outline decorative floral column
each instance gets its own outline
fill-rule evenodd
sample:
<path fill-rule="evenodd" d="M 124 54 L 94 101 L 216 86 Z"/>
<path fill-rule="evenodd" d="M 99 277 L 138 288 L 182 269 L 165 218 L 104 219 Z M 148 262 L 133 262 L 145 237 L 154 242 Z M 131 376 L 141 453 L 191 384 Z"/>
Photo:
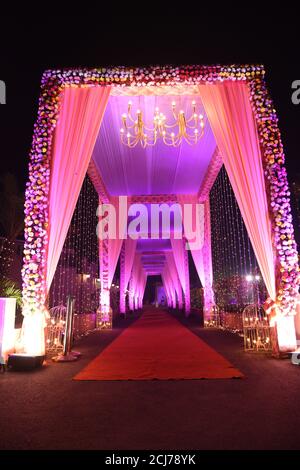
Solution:
<path fill-rule="evenodd" d="M 212 286 L 213 282 L 212 256 L 211 247 L 211 233 L 210 210 L 210 203 L 208 198 L 204 203 L 204 242 L 201 255 L 203 264 L 203 271 L 205 282 L 203 287 L 204 293 L 204 323 L 210 320 L 212 310 L 215 306 L 214 293 Z"/>
<path fill-rule="evenodd" d="M 125 284 L 125 243 L 123 243 L 123 244 L 120 255 L 120 313 L 125 314 L 126 312 L 126 295 L 127 287 Z"/>
<path fill-rule="evenodd" d="M 100 276 L 100 306 L 98 310 L 97 321 L 97 326 L 102 327 L 107 324 L 109 324 L 110 318 L 110 295 L 108 265 L 108 240 L 107 238 L 103 240 L 99 239 L 99 254 Z"/>
<path fill-rule="evenodd" d="M 276 263 L 275 267 L 276 273 L 276 284 L 277 294 L 276 303 L 268 302 L 267 311 L 270 315 L 270 323 L 276 329 L 278 350 L 282 352 L 296 348 L 296 340 L 294 324 L 294 316 L 296 312 L 296 305 L 300 279 L 299 275 L 298 254 L 294 234 L 290 202 L 290 193 L 285 165 L 285 158 L 278 123 L 278 119 L 263 78 L 258 78 L 250 81 L 251 102 L 256 120 L 259 137 L 263 156 L 269 208 L 271 215 L 273 234 L 273 244 Z"/>

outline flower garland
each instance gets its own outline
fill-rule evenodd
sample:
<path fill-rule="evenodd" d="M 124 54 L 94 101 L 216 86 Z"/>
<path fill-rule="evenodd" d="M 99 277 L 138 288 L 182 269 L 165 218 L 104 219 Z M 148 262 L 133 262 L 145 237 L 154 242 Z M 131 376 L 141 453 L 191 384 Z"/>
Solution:
<path fill-rule="evenodd" d="M 277 268 L 276 277 L 277 290 L 276 307 L 276 315 L 295 314 L 296 300 L 300 281 L 297 246 L 295 241 L 290 202 L 290 194 L 286 169 L 284 165 L 285 159 L 278 123 L 278 119 L 275 111 L 264 80 L 259 79 L 255 79 L 249 82 L 250 88 L 252 107 L 256 120 L 259 137 L 263 155 L 269 206 L 271 213 L 271 218 L 273 225 L 273 244 L 275 248 L 275 252 Z"/>
<path fill-rule="evenodd" d="M 278 276 L 278 301 L 283 313 L 289 313 L 293 310 L 299 281 L 299 272 L 296 247 L 294 239 L 286 171 L 284 167 L 284 158 L 276 115 L 266 89 L 263 78 L 265 73 L 262 65 L 228 66 L 198 66 L 189 65 L 181 67 L 159 66 L 144 68 L 119 67 L 88 69 L 48 70 L 42 76 L 37 122 L 35 122 L 29 167 L 29 180 L 26 187 L 25 216 L 25 234 L 24 263 L 22 272 L 23 282 L 24 315 L 43 310 L 46 299 L 46 265 L 48 238 L 48 200 L 50 180 L 50 165 L 52 140 L 59 112 L 60 95 L 65 86 L 93 86 L 97 85 L 128 86 L 156 86 L 205 83 L 229 80 L 245 80 L 250 84 L 251 99 L 266 163 L 266 175 L 270 187 L 269 204 L 273 212 L 275 245 L 280 265 Z"/>

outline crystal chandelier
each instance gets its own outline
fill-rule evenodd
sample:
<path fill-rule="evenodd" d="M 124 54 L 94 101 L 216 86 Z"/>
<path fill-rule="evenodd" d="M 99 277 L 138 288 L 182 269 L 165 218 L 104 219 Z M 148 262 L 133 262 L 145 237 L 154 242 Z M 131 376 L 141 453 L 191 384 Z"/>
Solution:
<path fill-rule="evenodd" d="M 132 115 L 132 102 L 129 100 L 127 113 L 122 114 L 122 127 L 120 131 L 121 139 L 121 143 L 133 149 L 139 142 L 143 148 L 150 146 L 154 146 L 159 139 L 163 141 L 168 146 L 178 147 L 184 139 L 190 145 L 196 144 L 202 137 L 204 133 L 204 119 L 202 114 L 196 114 L 196 102 L 192 100 L 192 115 L 187 119 L 183 110 L 176 112 L 176 103 L 172 101 L 172 114 L 174 119 L 173 123 L 167 124 L 167 118 L 156 106 L 153 119 L 153 127 L 146 127 L 141 110 L 136 110 L 136 119 Z"/>

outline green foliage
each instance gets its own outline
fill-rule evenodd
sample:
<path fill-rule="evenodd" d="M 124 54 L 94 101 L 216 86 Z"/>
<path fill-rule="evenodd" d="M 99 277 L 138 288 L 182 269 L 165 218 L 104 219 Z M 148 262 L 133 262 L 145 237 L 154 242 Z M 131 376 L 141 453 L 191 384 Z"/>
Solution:
<path fill-rule="evenodd" d="M 14 281 L 7 279 L 4 278 L 0 279 L 0 297 L 7 297 L 16 298 L 17 305 L 20 307 L 22 304 L 22 294 L 21 290 Z"/>

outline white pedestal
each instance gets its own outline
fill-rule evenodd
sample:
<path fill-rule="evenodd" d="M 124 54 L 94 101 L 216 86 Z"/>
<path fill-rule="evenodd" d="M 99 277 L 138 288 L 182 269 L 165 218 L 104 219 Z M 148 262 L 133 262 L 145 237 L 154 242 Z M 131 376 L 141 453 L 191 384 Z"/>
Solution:
<path fill-rule="evenodd" d="M 277 333 L 277 337 L 279 349 L 282 352 L 288 352 L 297 350 L 297 345 L 295 329 L 295 323 L 294 316 L 283 316 L 276 319 Z"/>
<path fill-rule="evenodd" d="M 15 322 L 16 302 L 16 298 L 0 298 L 0 363 L 6 363 L 8 354 L 14 352 L 15 340 Z"/>

